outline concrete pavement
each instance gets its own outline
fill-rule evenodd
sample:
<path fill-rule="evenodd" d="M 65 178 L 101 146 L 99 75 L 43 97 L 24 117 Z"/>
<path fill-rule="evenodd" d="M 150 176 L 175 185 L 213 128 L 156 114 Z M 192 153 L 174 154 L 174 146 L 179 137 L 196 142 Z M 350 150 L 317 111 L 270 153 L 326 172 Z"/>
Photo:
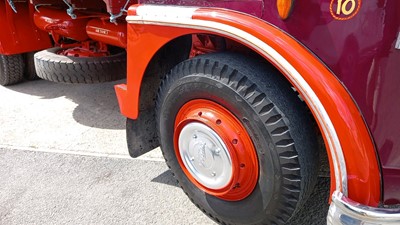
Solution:
<path fill-rule="evenodd" d="M 211 220 L 195 207 L 176 184 L 171 174 L 164 163 L 159 148 L 137 159 L 129 158 L 125 137 L 125 118 L 120 114 L 112 83 L 89 85 L 73 85 L 53 83 L 42 80 L 38 80 L 7 87 L 0 87 L 0 163 L 0 224 L 173 224 L 214 224 Z"/>
<path fill-rule="evenodd" d="M 74 85 L 53 83 L 42 80 L 38 80 L 0 88 L 0 224 L 215 224 L 194 206 L 176 184 L 171 174 L 164 163 L 159 148 L 137 159 L 131 159 L 128 155 L 125 137 L 125 118 L 120 115 L 113 85 L 119 82 L 89 85 Z M 309 204 L 304 207 L 306 210 L 294 220 L 291 224 L 324 224 L 327 207 L 327 195 L 329 179 L 321 178 Z"/>
<path fill-rule="evenodd" d="M 194 206 L 177 186 L 171 174 L 164 163 L 155 161 L 122 159 L 39 152 L 25 151 L 14 149 L 0 149 L 0 210 L 0 224 L 213 224 L 213 222 Z"/>
<path fill-rule="evenodd" d="M 0 117 L 1 131 L 4 135 L 0 135 L 0 144 L 8 146 L 12 146 L 78 151 L 90 153 L 99 153 L 123 155 L 128 155 L 125 143 L 125 119 L 120 115 L 112 83 L 89 85 L 73 85 L 54 83 L 42 80 L 38 80 L 7 87 L 0 87 L 1 104 Z"/>

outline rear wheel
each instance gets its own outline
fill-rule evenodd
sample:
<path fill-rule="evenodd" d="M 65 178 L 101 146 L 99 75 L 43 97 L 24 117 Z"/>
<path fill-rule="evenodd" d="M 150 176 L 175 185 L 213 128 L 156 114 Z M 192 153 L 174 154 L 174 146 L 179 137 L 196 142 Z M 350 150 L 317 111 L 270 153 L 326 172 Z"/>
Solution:
<path fill-rule="evenodd" d="M 206 213 L 217 221 L 229 224 L 285 224 L 303 204 L 311 191 L 316 179 L 318 152 L 311 118 L 304 105 L 290 86 L 274 68 L 254 59 L 231 53 L 217 53 L 194 58 L 177 65 L 166 77 L 160 89 L 157 104 L 158 128 L 161 147 L 167 163 L 180 185 L 192 201 Z"/>
<path fill-rule="evenodd" d="M 28 80 L 35 80 L 39 79 L 39 78 L 36 73 L 34 62 L 34 54 L 37 52 L 29 52 L 24 54 L 25 64 L 24 78 Z"/>
<path fill-rule="evenodd" d="M 23 80 L 24 68 L 23 58 L 21 54 L 11 55 L 1 55 L 0 53 L 0 85 L 5 86 L 10 85 L 21 82 Z"/>

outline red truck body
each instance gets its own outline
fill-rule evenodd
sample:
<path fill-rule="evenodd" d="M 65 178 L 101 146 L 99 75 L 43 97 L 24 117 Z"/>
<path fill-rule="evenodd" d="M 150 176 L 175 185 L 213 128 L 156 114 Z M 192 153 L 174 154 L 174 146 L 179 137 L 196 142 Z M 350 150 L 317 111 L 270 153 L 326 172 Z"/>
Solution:
<path fill-rule="evenodd" d="M 353 201 L 366 205 L 366 212 L 356 209 L 357 214 L 376 212 L 374 207 L 400 204 L 400 129 L 399 122 L 400 107 L 395 98 L 400 95 L 398 71 L 400 59 L 400 2 L 395 0 L 314 0 L 304 1 L 282 0 L 234 0 L 230 1 L 160 0 L 126 1 L 119 0 L 61 1 L 4 1 L 0 2 L 0 14 L 4 19 L 0 20 L 0 54 L 4 56 L 17 55 L 59 46 L 53 53 L 71 58 L 85 58 L 85 65 L 96 64 L 97 56 L 109 62 L 109 57 L 120 54 L 122 50 L 114 51 L 115 47 L 125 49 L 127 54 L 127 84 L 116 85 L 116 90 L 122 113 L 128 118 L 128 144 L 132 155 L 144 151 L 142 146 L 153 147 L 158 145 L 158 138 L 163 142 L 162 131 L 155 135 L 155 126 L 154 111 L 157 107 L 154 99 L 163 103 L 163 83 L 168 83 L 164 74 L 173 72 L 182 61 L 195 62 L 219 52 L 227 52 L 261 58 L 270 65 L 297 91 L 311 113 L 319 134 L 324 141 L 330 166 L 333 201 L 330 213 L 331 223 L 346 214 L 334 214 L 334 207 L 345 206 Z M 199 190 L 226 201 L 241 201 L 249 197 L 262 172 L 249 172 L 241 174 L 235 166 L 219 168 L 228 170 L 232 177 L 216 188 L 199 172 L 192 172 L 200 168 L 185 159 L 186 152 L 178 149 L 187 129 L 204 129 L 198 123 L 206 125 L 205 131 L 212 143 L 222 140 L 220 148 L 226 148 L 228 158 L 220 160 L 231 163 L 244 161 L 257 171 L 263 161 L 256 162 L 260 157 L 255 136 L 244 120 L 240 119 L 237 112 L 222 100 L 215 100 L 223 109 L 209 102 L 216 96 L 200 103 L 202 109 L 231 121 L 229 127 L 222 130 L 211 123 L 211 118 L 194 118 L 190 109 L 198 107 L 198 102 L 189 99 L 172 120 L 176 120 L 173 130 L 179 136 L 174 136 L 174 145 L 178 167 Z M 242 149 L 228 143 L 223 134 L 235 129 L 248 134 L 250 139 Z M 53 77 L 45 71 L 38 71 L 39 77 L 55 81 L 63 74 L 56 71 Z M 230 183 L 236 179 L 250 192 L 237 193 L 227 189 L 239 187 Z M 75 80 L 70 77 L 59 81 L 77 83 L 81 81 L 78 76 Z M 199 152 L 203 170 L 207 157 Z M 84 83 L 107 81 L 114 78 L 87 81 L 83 76 Z M 225 218 L 225 213 L 211 212 L 218 217 Z M 398 213 L 386 221 L 398 221 Z M 205 148 L 193 147 L 195 151 L 206 152 Z M 143 142 L 156 140 L 151 145 Z M 44 62 L 36 62 L 37 68 Z M 257 175 L 246 180 L 252 173 Z M 252 143 L 257 147 L 247 148 Z M 216 134 L 220 139 L 212 139 Z"/>

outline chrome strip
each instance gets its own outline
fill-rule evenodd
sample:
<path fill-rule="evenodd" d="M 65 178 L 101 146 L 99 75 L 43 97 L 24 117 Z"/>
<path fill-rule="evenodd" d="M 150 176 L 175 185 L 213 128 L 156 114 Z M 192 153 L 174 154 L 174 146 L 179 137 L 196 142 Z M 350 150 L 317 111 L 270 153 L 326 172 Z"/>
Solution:
<path fill-rule="evenodd" d="M 196 7 L 173 6 L 146 5 L 142 5 L 137 8 L 136 13 L 138 15 L 133 17 L 138 17 L 142 18 L 138 20 L 153 21 L 161 21 L 160 19 L 164 20 L 171 19 L 175 20 L 188 19 L 192 19 L 192 16 L 195 11 L 200 8 Z M 127 16 L 126 20 L 129 22 L 134 20 L 136 21 L 139 19 L 131 19 L 132 16 Z"/>
<path fill-rule="evenodd" d="M 336 189 L 347 195 L 348 188 L 347 185 L 347 174 L 345 160 L 338 136 L 331 120 L 324 107 L 318 97 L 309 85 L 300 74 L 286 59 L 270 46 L 256 37 L 244 31 L 229 25 L 211 21 L 197 20 L 192 19 L 193 13 L 199 8 L 191 7 L 179 7 L 167 6 L 143 5 L 138 7 L 136 16 L 127 16 L 126 20 L 130 23 L 180 27 L 197 29 L 219 33 L 242 41 L 255 48 L 276 65 L 278 65 L 279 69 L 289 75 L 289 78 L 296 88 L 310 105 L 317 118 L 316 118 L 322 126 L 322 130 L 325 135 L 332 156 L 336 183 Z M 172 8 L 177 8 L 178 11 L 172 10 Z"/>
<path fill-rule="evenodd" d="M 337 191 L 335 191 L 332 196 L 332 202 L 329 209 L 327 220 L 327 225 L 338 225 L 342 224 L 345 225 L 354 224 L 383 225 L 396 225 L 400 224 L 400 208 L 393 209 L 383 208 L 376 208 L 363 205 L 359 203 L 355 202 L 350 199 L 346 197 L 341 193 Z"/>
<path fill-rule="evenodd" d="M 397 40 L 395 46 L 395 48 L 400 50 L 400 31 L 398 34 Z"/>

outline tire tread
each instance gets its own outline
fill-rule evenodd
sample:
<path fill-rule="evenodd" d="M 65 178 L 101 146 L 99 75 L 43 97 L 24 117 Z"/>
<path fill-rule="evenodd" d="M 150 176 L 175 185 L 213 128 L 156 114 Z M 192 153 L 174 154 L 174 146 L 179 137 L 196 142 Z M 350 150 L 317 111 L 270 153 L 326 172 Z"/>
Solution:
<path fill-rule="evenodd" d="M 96 83 L 107 82 L 122 79 L 126 77 L 126 55 L 124 52 L 105 57 L 88 58 L 70 57 L 59 55 L 56 52 L 61 48 L 52 48 L 38 52 L 34 55 L 34 59 L 37 76 L 43 79 L 55 82 L 72 83 Z"/>
<path fill-rule="evenodd" d="M 22 81 L 24 77 L 24 63 L 23 58 L 21 54 L 11 55 L 4 55 L 0 54 L 0 85 L 5 86 L 14 84 L 18 83 Z"/>

